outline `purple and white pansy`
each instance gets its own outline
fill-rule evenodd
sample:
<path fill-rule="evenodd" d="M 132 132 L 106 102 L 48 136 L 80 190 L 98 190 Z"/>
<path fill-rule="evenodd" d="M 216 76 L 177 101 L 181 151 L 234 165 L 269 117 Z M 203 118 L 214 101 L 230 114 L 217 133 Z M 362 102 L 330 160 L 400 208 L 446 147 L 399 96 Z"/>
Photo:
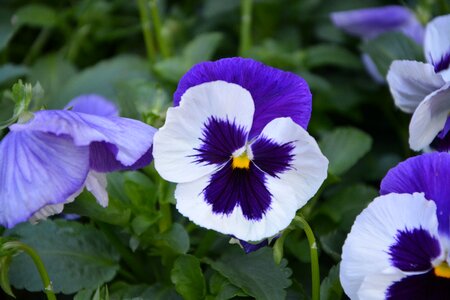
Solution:
<path fill-rule="evenodd" d="M 435 152 L 410 158 L 389 171 L 381 184 L 381 196 L 377 198 L 357 217 L 344 245 L 340 270 L 340 279 L 345 292 L 352 299 L 450 299 L 450 201 L 450 154 Z"/>
<path fill-rule="evenodd" d="M 409 128 L 409 142 L 411 149 L 418 151 L 424 149 L 433 143 L 433 147 L 440 151 L 450 151 L 450 120 L 448 116 L 450 112 L 450 15 L 436 17 L 426 26 L 424 49 L 427 63 L 403 60 L 392 62 L 387 77 L 388 84 L 396 106 L 406 113 L 413 113 Z"/>
<path fill-rule="evenodd" d="M 316 192 L 326 177 L 328 161 L 321 153 L 316 142 L 305 130 L 310 117 L 311 107 L 311 94 L 305 81 L 294 74 L 269 67 L 250 59 L 230 58 L 212 62 L 200 63 L 192 68 L 181 80 L 174 97 L 175 107 L 168 109 L 165 125 L 154 135 L 154 148 L 155 168 L 165 180 L 178 183 L 175 193 L 177 209 L 198 225 L 224 233 L 245 241 L 257 241 L 274 235 L 288 226 L 295 214 Z"/>
<path fill-rule="evenodd" d="M 9 228 L 21 222 L 40 219 L 62 211 L 64 204 L 72 201 L 86 187 L 96 198 L 100 205 L 107 206 L 108 200 L 105 172 L 126 169 L 136 169 L 149 164 L 151 160 L 152 138 L 156 130 L 150 126 L 138 121 L 119 117 L 117 107 L 98 95 L 85 95 L 77 98 L 68 104 L 68 110 L 45 110 L 35 112 L 30 120 L 11 125 L 10 131 L 0 143 L 0 207 L 0 224 Z"/>
<path fill-rule="evenodd" d="M 424 37 L 424 29 L 412 11 L 405 7 L 397 5 L 390 5 L 388 6 L 358 9 L 348 11 L 334 12 L 331 15 L 331 20 L 336 27 L 343 29 L 347 33 L 367 41 L 375 38 L 382 34 L 389 32 L 401 32 L 422 46 Z M 367 70 L 373 79 L 380 83 L 385 81 L 372 60 L 367 54 L 362 54 L 362 60 Z"/>

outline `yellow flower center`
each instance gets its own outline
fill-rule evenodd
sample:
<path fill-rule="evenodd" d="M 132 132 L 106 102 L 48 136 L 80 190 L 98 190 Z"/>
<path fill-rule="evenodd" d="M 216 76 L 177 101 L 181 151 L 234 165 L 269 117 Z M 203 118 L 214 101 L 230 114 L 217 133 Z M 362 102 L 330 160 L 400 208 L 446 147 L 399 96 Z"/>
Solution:
<path fill-rule="evenodd" d="M 443 261 L 440 265 L 435 267 L 434 269 L 434 273 L 436 276 L 450 279 L 450 267 L 447 262 Z"/>
<path fill-rule="evenodd" d="M 242 169 L 249 169 L 250 167 L 250 160 L 246 152 L 245 152 L 239 156 L 233 157 L 232 160 L 232 167 L 233 169 L 237 168 Z"/>

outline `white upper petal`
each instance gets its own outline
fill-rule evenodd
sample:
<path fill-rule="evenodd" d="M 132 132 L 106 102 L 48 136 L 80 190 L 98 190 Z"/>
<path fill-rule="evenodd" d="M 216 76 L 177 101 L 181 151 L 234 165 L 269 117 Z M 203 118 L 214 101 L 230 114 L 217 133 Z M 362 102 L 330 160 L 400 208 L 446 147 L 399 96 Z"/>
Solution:
<path fill-rule="evenodd" d="M 384 274 L 380 273 L 367 276 L 363 281 L 359 290 L 357 299 L 366 300 L 382 300 L 386 298 L 386 293 L 390 286 L 395 282 L 397 282 L 407 276 L 398 269 L 389 269 Z"/>
<path fill-rule="evenodd" d="M 12 131 L 0 142 L 0 224 L 7 227 L 11 227 L 20 222 L 26 221 L 34 214 L 46 205 L 63 203 L 82 188 L 89 170 L 89 148 L 85 146 L 77 147 L 69 137 L 59 137 L 52 134 L 37 132 L 22 131 L 16 132 Z"/>
<path fill-rule="evenodd" d="M 294 156 L 291 164 L 291 168 L 282 173 L 278 174 L 278 178 L 272 177 L 272 181 L 279 181 L 281 185 L 290 186 L 295 193 L 296 207 L 286 207 L 286 209 L 298 209 L 305 205 L 307 201 L 313 197 L 324 181 L 327 177 L 328 161 L 326 157 L 322 154 L 314 138 L 310 136 L 308 132 L 294 122 L 289 118 L 277 118 L 268 123 L 259 136 L 266 137 L 280 145 L 291 142 L 295 147 L 292 152 Z M 283 202 L 283 199 L 276 199 L 274 200 Z"/>
<path fill-rule="evenodd" d="M 393 194 L 395 193 L 378 197 L 357 217 L 351 231 L 348 235 L 343 247 L 342 258 L 340 269 L 340 279 L 345 292 L 351 299 L 367 299 L 358 297 L 358 293 L 365 293 L 360 289 L 366 277 L 379 274 L 385 274 L 389 276 L 397 272 L 394 267 L 390 265 L 390 258 L 388 253 L 390 246 L 396 242 L 395 237 L 399 230 L 422 228 L 428 231 L 434 236 L 438 237 L 438 222 L 436 214 L 436 206 L 434 202 L 426 200 L 422 193 L 408 194 Z"/>
<path fill-rule="evenodd" d="M 450 112 L 450 83 L 448 83 L 440 89 L 427 96 L 424 100 L 417 108 L 412 117 L 409 128 L 409 142 L 411 149 L 418 151 L 423 149 L 428 146 L 443 128 Z"/>
<path fill-rule="evenodd" d="M 106 189 L 107 185 L 107 182 L 106 173 L 102 173 L 96 172 L 91 170 L 88 175 L 85 183 L 86 187 L 87 190 L 93 194 L 99 204 L 103 207 L 107 207 L 108 203 L 108 194 Z"/>
<path fill-rule="evenodd" d="M 251 127 L 254 113 L 254 102 L 249 92 L 245 89 L 238 85 L 221 81 L 214 81 L 192 87 L 185 92 L 178 107 L 169 108 L 164 126 L 156 133 L 154 138 L 153 153 L 156 169 L 164 179 L 174 182 L 189 182 L 211 173 L 218 167 L 212 164 L 200 164 L 195 162 L 195 157 L 198 153 L 195 149 L 201 147 L 204 126 L 212 116 L 223 120 L 227 119 L 249 132 Z"/>
<path fill-rule="evenodd" d="M 405 112 L 409 113 L 413 113 L 422 100 L 424 100 L 426 96 L 442 87 L 445 83 L 441 75 L 435 73 L 432 65 L 415 61 L 397 60 L 392 63 L 387 75 L 387 79 L 391 93 L 394 99 L 395 105 Z"/>
<path fill-rule="evenodd" d="M 444 56 L 450 52 L 450 15 L 446 15 L 437 17 L 427 24 L 425 34 L 425 40 L 424 44 L 425 56 L 428 62 L 430 63 L 434 62 L 435 63 L 441 60 Z"/>

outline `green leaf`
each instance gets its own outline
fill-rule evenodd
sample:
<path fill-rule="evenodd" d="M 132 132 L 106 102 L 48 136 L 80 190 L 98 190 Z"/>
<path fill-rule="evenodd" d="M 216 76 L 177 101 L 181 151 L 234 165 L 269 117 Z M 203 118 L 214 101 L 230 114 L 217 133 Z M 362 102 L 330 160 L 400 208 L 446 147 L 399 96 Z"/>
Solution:
<path fill-rule="evenodd" d="M 372 138 L 367 134 L 359 129 L 348 127 L 340 127 L 322 136 L 319 143 L 321 149 L 323 153 L 329 160 L 329 172 L 335 175 L 341 175 L 349 169 L 372 148 Z"/>
<path fill-rule="evenodd" d="M 359 70 L 362 69 L 361 59 L 348 50 L 342 47 L 332 44 L 319 44 L 305 49 L 303 53 L 304 57 L 303 58 L 305 67 L 309 69 L 318 67 L 329 66 L 334 66 L 343 68 Z"/>
<path fill-rule="evenodd" d="M 113 101 L 117 99 L 118 89 L 123 82 L 137 78 L 149 80 L 151 79 L 146 61 L 139 57 L 130 55 L 125 55 L 102 61 L 91 67 L 85 69 L 81 72 L 70 78 L 59 90 L 58 95 L 53 95 L 51 106 L 61 108 L 73 98 L 82 94 L 96 93 L 108 98 Z"/>
<path fill-rule="evenodd" d="M 14 84 L 9 95 L 12 100 L 15 104 L 13 115 L 12 117 L 5 121 L 0 122 L 0 130 L 7 127 L 16 121 L 19 117 L 23 117 L 24 120 L 33 116 L 30 114 L 24 114 L 28 108 L 32 98 L 34 90 L 39 91 L 41 90 L 38 84 L 33 88 L 30 83 L 23 84 L 21 80 Z"/>
<path fill-rule="evenodd" d="M 230 281 L 219 273 L 218 272 L 214 272 L 209 281 L 209 288 L 214 297 L 215 300 L 225 300 L 232 299 L 239 296 L 246 296 L 246 294 L 242 292 L 242 290 L 236 286 L 230 283 Z"/>
<path fill-rule="evenodd" d="M 189 300 L 204 299 L 206 294 L 206 286 L 204 277 L 201 269 L 199 260 L 195 256 L 189 255 L 181 255 L 175 260 L 173 268 L 171 272 L 171 278 L 172 282 L 175 286 L 177 292 L 185 299 Z"/>
<path fill-rule="evenodd" d="M 161 251 L 166 252 L 169 250 L 176 254 L 185 254 L 188 252 L 190 245 L 189 235 L 188 234 L 183 226 L 177 223 L 173 223 L 171 228 L 167 231 L 159 234 L 155 236 L 155 240 L 158 241 L 158 245 Z"/>
<path fill-rule="evenodd" d="M 347 236 L 347 233 L 340 229 L 336 229 L 326 234 L 324 234 L 319 237 L 321 245 L 322 245 L 322 250 L 330 256 L 336 261 L 338 261 L 341 259 L 342 247 L 344 243 Z"/>
<path fill-rule="evenodd" d="M 374 188 L 360 183 L 345 188 L 337 192 L 328 198 L 324 202 L 317 211 L 318 214 L 324 214 L 330 217 L 341 229 L 346 230 L 350 229 L 355 219 L 361 212 L 374 198 L 378 196 L 378 191 Z"/>
<path fill-rule="evenodd" d="M 52 281 L 55 292 L 69 294 L 74 293 L 82 289 L 95 288 L 111 280 L 119 269 L 119 255 L 110 244 L 102 232 L 92 226 L 63 220 L 56 221 L 44 221 L 36 225 L 32 225 L 28 223 L 23 223 L 8 231 L 8 235 L 18 236 L 20 240 L 36 250 L 41 258 Z M 32 291 L 40 291 L 42 287 L 42 282 L 30 258 L 25 253 L 14 257 L 9 273 L 11 282 L 15 288 Z"/>
<path fill-rule="evenodd" d="M 123 282 L 117 282 L 110 286 L 110 300 L 177 300 L 181 299 L 172 287 L 162 285 L 161 283 L 157 283 L 153 285 L 147 285 L 143 284 L 137 285 L 130 285 Z"/>
<path fill-rule="evenodd" d="M 380 36 L 365 43 L 361 47 L 363 52 L 367 53 L 371 58 L 377 67 L 378 71 L 385 77 L 393 60 L 412 60 L 423 61 L 423 55 L 422 48 L 416 43 L 408 37 L 401 33 L 397 32 L 390 32 L 380 35 Z"/>
<path fill-rule="evenodd" d="M 233 284 L 241 289 L 250 296 L 260 299 L 274 300 L 281 299 L 285 299 L 286 295 L 286 289 L 291 283 L 289 279 L 290 274 L 290 270 L 281 265 L 276 265 L 273 260 L 273 254 L 270 248 L 266 247 L 246 255 L 241 251 L 233 253 L 227 253 L 222 258 L 215 262 L 211 262 L 212 268 L 219 272 Z"/>
<path fill-rule="evenodd" d="M 167 80 L 176 83 L 194 64 L 211 59 L 212 56 L 219 45 L 223 37 L 221 33 L 214 32 L 212 33 L 205 33 L 198 36 L 193 40 L 187 44 L 180 56 L 175 57 L 163 60 L 155 64 L 154 69 L 157 74 Z"/>
<path fill-rule="evenodd" d="M 340 282 L 339 277 L 339 265 L 334 265 L 330 270 L 327 277 L 322 281 L 320 289 L 320 299 L 323 300 L 340 300 L 342 296 L 343 292 Z"/>
<path fill-rule="evenodd" d="M 9 42 L 16 32 L 18 28 L 19 27 L 12 23 L 12 14 L 9 10 L 8 12 L 3 6 L 0 12 L 0 51 L 2 51 L 9 43 Z"/>
<path fill-rule="evenodd" d="M 23 76 L 28 74 L 29 70 L 26 66 L 20 65 L 9 64 L 5 64 L 5 65 L 0 66 L 0 84 L 13 80 L 19 77 L 23 77 Z"/>
<path fill-rule="evenodd" d="M 26 25 L 40 27 L 50 27 L 54 26 L 57 20 L 57 15 L 55 10 L 45 5 L 39 4 L 32 4 L 21 7 L 17 10 L 14 16 L 15 22 L 19 25 Z"/>
<path fill-rule="evenodd" d="M 7 256 L 0 257 L 0 286 L 4 292 L 10 296 L 15 298 L 15 296 L 12 291 L 8 274 L 10 266 L 12 260 L 12 256 L 11 255 L 7 255 Z"/>
<path fill-rule="evenodd" d="M 109 292 L 107 286 L 102 286 L 104 287 L 98 287 L 93 296 L 92 300 L 109 300 Z"/>

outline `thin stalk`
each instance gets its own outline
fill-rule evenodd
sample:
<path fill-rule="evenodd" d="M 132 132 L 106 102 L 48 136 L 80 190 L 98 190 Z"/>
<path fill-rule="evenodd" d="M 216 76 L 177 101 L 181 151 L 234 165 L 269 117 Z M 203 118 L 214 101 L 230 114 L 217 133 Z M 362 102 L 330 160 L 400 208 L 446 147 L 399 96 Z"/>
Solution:
<path fill-rule="evenodd" d="M 44 286 L 44 291 L 46 295 L 48 300 L 57 300 L 53 290 L 52 284 L 45 267 L 42 261 L 36 251 L 27 245 L 21 242 L 17 241 L 12 241 L 7 243 L 9 248 L 20 250 L 24 252 L 31 257 L 38 271 Z"/>
<path fill-rule="evenodd" d="M 144 38 L 147 53 L 147 57 L 149 61 L 149 65 L 152 66 L 153 62 L 155 62 L 156 58 L 156 52 L 153 40 L 153 36 L 151 30 L 151 24 L 148 12 L 148 7 L 146 3 L 146 0 L 138 0 L 138 4 L 140 16 L 141 26 Z"/>
<path fill-rule="evenodd" d="M 158 41 L 159 48 L 163 57 L 165 58 L 169 58 L 170 56 L 170 51 L 169 46 L 167 42 L 162 33 L 162 28 L 157 4 L 157 0 L 149 0 L 150 10 L 154 27 L 157 41 Z"/>
<path fill-rule="evenodd" d="M 167 200 L 168 195 L 167 194 L 168 184 L 160 178 L 158 189 L 158 195 L 159 209 L 162 215 L 161 219 L 159 221 L 159 229 L 161 233 L 166 231 L 170 229 L 172 225 L 172 218 L 171 205 Z"/>
<path fill-rule="evenodd" d="M 24 64 L 29 65 L 30 65 L 39 54 L 50 35 L 51 30 L 47 28 L 43 28 L 33 43 L 27 55 L 24 59 Z"/>
<path fill-rule="evenodd" d="M 320 300 L 320 270 L 319 266 L 317 246 L 313 231 L 303 216 L 296 216 L 294 219 L 296 225 L 303 229 L 307 237 L 310 249 L 311 262 L 312 284 L 312 300 Z"/>
<path fill-rule="evenodd" d="M 252 10 L 252 4 L 253 4 L 252 0 L 241 0 L 241 16 L 240 39 L 240 47 L 239 52 L 240 56 L 245 56 L 251 47 L 251 32 Z"/>

